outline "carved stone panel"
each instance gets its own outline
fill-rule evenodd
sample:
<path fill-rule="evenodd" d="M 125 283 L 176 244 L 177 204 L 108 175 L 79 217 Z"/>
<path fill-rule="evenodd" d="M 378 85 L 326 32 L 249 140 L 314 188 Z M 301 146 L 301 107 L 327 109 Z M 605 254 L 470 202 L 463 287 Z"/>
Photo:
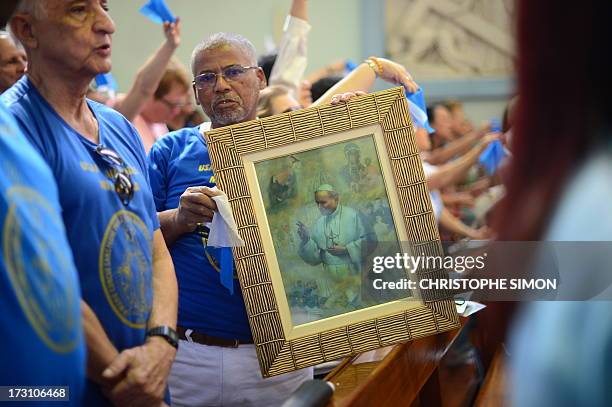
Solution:
<path fill-rule="evenodd" d="M 387 54 L 392 60 L 404 64 L 413 75 L 420 79 L 468 79 L 486 76 L 509 76 L 512 72 L 512 62 L 515 48 L 512 30 L 513 0 L 386 0 Z"/>

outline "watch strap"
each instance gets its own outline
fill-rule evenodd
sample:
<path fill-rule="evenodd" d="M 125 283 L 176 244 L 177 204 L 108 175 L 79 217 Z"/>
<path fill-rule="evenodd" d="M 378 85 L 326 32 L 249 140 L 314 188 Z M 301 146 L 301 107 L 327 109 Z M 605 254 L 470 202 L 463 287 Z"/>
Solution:
<path fill-rule="evenodd" d="M 146 333 L 146 337 L 158 336 L 163 338 L 172 346 L 176 349 L 178 349 L 178 336 L 176 331 L 172 328 L 168 326 L 159 326 L 149 329 Z"/>

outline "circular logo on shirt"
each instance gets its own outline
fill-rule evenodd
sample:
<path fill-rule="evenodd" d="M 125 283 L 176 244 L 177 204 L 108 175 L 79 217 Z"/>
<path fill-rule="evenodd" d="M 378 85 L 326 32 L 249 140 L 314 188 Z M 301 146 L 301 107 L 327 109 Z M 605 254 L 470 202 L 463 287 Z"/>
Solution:
<path fill-rule="evenodd" d="M 62 221 L 55 210 L 44 196 L 29 188 L 17 185 L 7 191 L 9 205 L 3 228 L 3 253 L 10 283 L 21 307 L 33 329 L 44 343 L 55 352 L 62 353 L 72 352 L 80 342 L 80 297 L 76 272 L 73 265 L 69 247 L 56 237 L 64 234 Z"/>
<path fill-rule="evenodd" d="M 146 226 L 136 214 L 125 210 L 121 210 L 114 214 L 107 227 L 101 245 L 99 264 L 100 277 L 106 298 L 117 316 L 122 322 L 133 328 L 144 328 L 150 312 L 152 301 L 151 266 L 152 244 L 149 232 Z"/>

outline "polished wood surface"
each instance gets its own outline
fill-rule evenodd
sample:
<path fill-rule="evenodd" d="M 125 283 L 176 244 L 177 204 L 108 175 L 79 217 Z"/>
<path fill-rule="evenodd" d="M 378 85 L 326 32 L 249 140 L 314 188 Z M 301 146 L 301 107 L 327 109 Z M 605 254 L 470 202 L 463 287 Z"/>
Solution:
<path fill-rule="evenodd" d="M 462 319 L 460 328 L 455 330 L 397 345 L 391 351 L 382 361 L 353 364 L 355 358 L 346 361 L 325 377 L 337 387 L 329 407 L 352 406 L 409 406 L 422 396 L 421 390 L 428 392 L 427 385 L 442 359 L 465 325 L 466 320 Z M 431 391 L 431 396 L 424 397 L 437 397 L 438 391 Z M 421 404 L 431 405 L 425 402 L 421 399 Z M 430 383 L 434 388 L 436 383 Z"/>
<path fill-rule="evenodd" d="M 510 406 L 509 397 L 508 375 L 505 355 L 502 349 L 498 349 L 498 350 L 494 357 L 484 382 L 482 386 L 477 399 L 474 405 L 477 407 L 499 407 Z"/>
<path fill-rule="evenodd" d="M 498 357 L 496 351 L 501 348 L 513 310 L 513 304 L 497 303 L 467 318 L 461 318 L 461 325 L 459 329 L 397 345 L 389 349 L 376 351 L 379 355 L 368 354 L 347 359 L 324 378 L 333 383 L 336 389 L 328 407 L 345 407 L 352 406 L 465 407 L 472 406 L 477 398 L 481 406 L 507 406 L 506 379 L 503 355 Z M 485 378 L 488 373 L 486 382 L 481 386 Z"/>

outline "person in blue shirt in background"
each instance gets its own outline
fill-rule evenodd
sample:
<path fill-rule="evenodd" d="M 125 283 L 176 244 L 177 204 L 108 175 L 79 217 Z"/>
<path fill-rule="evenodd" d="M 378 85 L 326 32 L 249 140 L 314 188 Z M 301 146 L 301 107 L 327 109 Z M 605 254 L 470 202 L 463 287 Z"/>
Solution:
<path fill-rule="evenodd" d="M 0 359 L 4 365 L 0 372 L 0 386 L 68 386 L 67 398 L 72 406 L 81 405 L 81 397 L 85 383 L 85 347 L 80 314 L 80 289 L 76 270 L 62 221 L 57 188 L 51 172 L 40 156 L 31 146 L 4 105 L 0 104 L 0 240 L 3 251 L 0 260 L 0 331 L 4 333 L 0 350 Z M 5 0 L 0 5 L 0 26 L 4 26 L 17 4 L 17 0 Z"/>
<path fill-rule="evenodd" d="M 11 20 L 11 28 L 26 50 L 29 62 L 28 73 L 0 97 L 15 117 L 22 131 L 47 162 L 57 183 L 64 224 L 77 268 L 82 292 L 82 312 L 87 351 L 87 381 L 83 406 L 105 405 L 158 406 L 169 400 L 166 390 L 166 379 L 176 352 L 177 287 L 172 262 L 161 234 L 148 179 L 143 146 L 133 126 L 121 115 L 108 107 L 86 99 L 89 84 L 96 75 L 110 71 L 111 39 L 115 26 L 109 15 L 107 0 L 66 1 L 62 0 L 22 0 Z"/>

